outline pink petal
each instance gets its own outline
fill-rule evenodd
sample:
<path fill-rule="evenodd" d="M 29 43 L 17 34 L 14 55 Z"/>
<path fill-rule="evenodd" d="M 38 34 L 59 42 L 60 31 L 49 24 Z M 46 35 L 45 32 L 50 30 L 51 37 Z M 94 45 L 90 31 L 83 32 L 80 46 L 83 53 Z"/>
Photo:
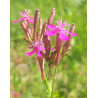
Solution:
<path fill-rule="evenodd" d="M 30 56 L 34 54 L 36 52 L 36 48 L 31 52 L 26 53 L 26 56 Z"/>
<path fill-rule="evenodd" d="M 35 19 L 30 17 L 31 20 L 33 20 Z"/>
<path fill-rule="evenodd" d="M 25 17 L 20 17 L 19 20 L 23 20 L 27 18 Z"/>
<path fill-rule="evenodd" d="M 29 23 L 34 23 L 34 20 L 29 18 L 29 16 L 27 19 Z"/>
<path fill-rule="evenodd" d="M 68 30 L 63 29 L 63 31 L 67 32 L 66 33 L 70 31 Z"/>
<path fill-rule="evenodd" d="M 76 33 L 72 33 L 67 31 L 69 30 L 64 30 L 66 34 L 67 33 L 73 36 L 78 36 L 78 34 Z"/>
<path fill-rule="evenodd" d="M 18 19 L 23 20 L 25 19 L 28 20 L 28 19 L 27 15 L 26 17 L 21 17 Z"/>
<path fill-rule="evenodd" d="M 54 30 L 52 29 L 57 29 L 55 28 L 57 27 L 52 24 L 46 26 L 49 27 L 47 28 Z"/>
<path fill-rule="evenodd" d="M 58 32 L 52 31 L 47 31 L 46 30 L 45 35 L 52 36 L 56 35 Z"/>
<path fill-rule="evenodd" d="M 78 34 L 76 33 L 66 32 L 69 34 L 73 36 L 78 36 Z"/>
<path fill-rule="evenodd" d="M 64 26 L 69 26 L 69 23 L 68 25 L 66 21 L 65 21 L 61 24 Z"/>
<path fill-rule="evenodd" d="M 51 51 L 55 49 L 53 48 L 50 49 Z"/>
<path fill-rule="evenodd" d="M 67 26 L 69 26 L 69 24 L 64 25 Z"/>
<path fill-rule="evenodd" d="M 17 23 L 21 21 L 19 20 L 15 20 L 17 21 L 12 21 L 12 23 Z"/>
<path fill-rule="evenodd" d="M 37 55 L 38 57 L 42 57 L 42 56 L 39 49 L 38 48 Z"/>
<path fill-rule="evenodd" d="M 21 17 L 20 20 L 24 20 L 24 19 L 28 20 L 29 23 L 34 23 L 34 19 L 29 17 Z"/>
<path fill-rule="evenodd" d="M 58 26 L 61 27 L 62 23 L 62 19 L 59 21 L 57 21 Z"/>
<path fill-rule="evenodd" d="M 24 17 L 27 17 L 27 12 L 22 13 L 21 11 L 20 14 L 21 15 Z"/>
<path fill-rule="evenodd" d="M 27 47 L 27 49 L 34 49 L 34 47 Z"/>
<path fill-rule="evenodd" d="M 59 37 L 61 39 L 63 40 L 61 41 L 65 41 L 69 40 L 69 38 L 64 32 L 60 32 Z"/>
<path fill-rule="evenodd" d="M 25 8 L 24 15 L 26 14 L 27 16 L 27 10 Z"/>
<path fill-rule="evenodd" d="M 20 12 L 20 15 L 23 16 L 24 16 L 24 13 Z"/>
<path fill-rule="evenodd" d="M 40 46 L 39 50 L 41 51 L 46 49 L 45 48 L 41 46 Z"/>

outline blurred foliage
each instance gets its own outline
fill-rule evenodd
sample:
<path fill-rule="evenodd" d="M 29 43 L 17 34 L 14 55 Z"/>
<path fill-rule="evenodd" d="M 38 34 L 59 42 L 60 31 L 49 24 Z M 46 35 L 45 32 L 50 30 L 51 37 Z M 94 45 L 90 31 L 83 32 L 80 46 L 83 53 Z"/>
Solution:
<path fill-rule="evenodd" d="M 40 17 L 44 19 L 42 20 L 46 22 L 50 14 L 52 8 L 56 8 L 56 14 L 54 20 L 61 19 L 62 17 L 62 20 L 67 20 L 69 24 L 74 23 L 75 23 L 76 26 L 75 33 L 78 33 L 78 37 L 73 37 L 72 43 L 74 46 L 70 54 L 61 61 L 57 69 L 58 71 L 56 75 L 55 86 L 55 93 L 54 98 L 87 98 L 87 1 L 85 0 L 37 0 L 10 0 L 10 48 L 10 67 L 11 71 L 10 72 L 10 87 L 11 91 L 14 91 L 15 93 L 14 95 L 12 94 L 11 93 L 11 98 L 15 98 L 17 97 L 12 97 L 16 94 L 18 96 L 17 98 L 46 98 L 46 93 L 44 89 L 44 87 L 42 83 L 41 76 L 38 64 L 36 61 L 36 59 L 35 55 L 34 55 L 30 57 L 26 57 L 25 53 L 28 51 L 26 47 L 28 46 L 26 42 L 24 40 L 24 32 L 21 27 L 20 23 L 12 24 L 12 20 L 16 20 L 20 17 L 19 13 L 20 11 L 24 11 L 24 9 L 29 9 L 32 13 L 33 16 L 35 11 L 38 7 L 40 10 Z M 52 45 L 52 46 L 55 45 L 55 41 Z M 17 92 L 21 93 L 20 96 Z"/>

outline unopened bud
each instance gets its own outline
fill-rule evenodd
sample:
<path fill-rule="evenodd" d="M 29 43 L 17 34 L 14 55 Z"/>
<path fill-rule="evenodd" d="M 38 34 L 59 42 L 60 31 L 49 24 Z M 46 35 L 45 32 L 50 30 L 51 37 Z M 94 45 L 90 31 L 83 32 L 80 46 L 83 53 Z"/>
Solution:
<path fill-rule="evenodd" d="M 65 55 L 68 55 L 67 51 L 68 53 L 68 50 L 71 50 L 72 46 L 69 46 L 71 42 L 72 37 L 71 36 L 69 33 L 68 38 L 69 36 L 69 40 L 64 43 L 62 50 L 61 57 L 63 58 L 61 58 L 62 60 Z M 75 24 L 72 24 L 70 28 L 69 32 L 73 33 L 75 28 Z"/>
<path fill-rule="evenodd" d="M 49 61 L 50 57 L 50 55 L 51 43 L 49 39 L 48 41 L 48 36 L 44 35 L 43 36 L 43 41 L 45 49 L 47 61 Z"/>
<path fill-rule="evenodd" d="M 50 69 L 53 68 L 53 67 L 56 62 L 56 51 L 54 51 L 53 53 L 52 51 L 50 58 L 49 67 Z"/>
<path fill-rule="evenodd" d="M 48 21 L 48 25 L 51 24 L 52 24 L 55 14 L 55 8 L 53 8 L 49 17 Z"/>
<path fill-rule="evenodd" d="M 36 40 L 36 31 L 37 25 L 39 18 L 40 13 L 39 9 L 36 9 L 34 20 L 34 31 L 33 36 L 35 42 Z"/>
<path fill-rule="evenodd" d="M 39 41 L 42 29 L 42 19 L 40 17 L 39 22 L 39 30 L 37 34 L 37 40 Z"/>
<path fill-rule="evenodd" d="M 69 32 L 73 33 L 75 29 L 75 24 L 72 24 L 70 29 Z"/>

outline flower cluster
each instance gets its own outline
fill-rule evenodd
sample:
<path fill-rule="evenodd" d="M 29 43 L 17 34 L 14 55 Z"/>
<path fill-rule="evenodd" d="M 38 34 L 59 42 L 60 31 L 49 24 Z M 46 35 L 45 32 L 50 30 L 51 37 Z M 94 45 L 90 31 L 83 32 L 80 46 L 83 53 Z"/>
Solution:
<path fill-rule="evenodd" d="M 33 50 L 30 52 L 26 53 L 26 56 L 30 56 L 36 53 L 37 59 L 39 63 L 42 77 L 42 80 L 44 80 L 44 71 L 43 67 L 44 60 L 45 58 L 46 62 L 48 62 L 49 69 L 52 69 L 54 66 L 55 65 L 57 66 L 59 62 L 60 56 L 62 60 L 64 56 L 68 55 L 69 52 L 70 54 L 70 49 L 73 47 L 71 46 L 70 45 L 72 37 L 73 36 L 79 36 L 75 33 L 73 33 L 75 28 L 75 24 L 72 24 L 71 28 L 70 29 L 70 30 L 65 29 L 66 26 L 69 26 L 66 21 L 62 22 L 62 20 L 58 21 L 56 21 L 57 25 L 58 26 L 56 26 L 52 24 L 55 14 L 55 8 L 53 8 L 49 17 L 48 21 L 44 23 L 42 23 L 42 18 L 39 18 L 40 14 L 40 13 L 39 9 L 36 9 L 35 15 L 34 17 L 31 15 L 29 10 L 25 10 L 24 13 L 20 12 L 20 15 L 24 16 L 18 19 L 20 20 L 12 21 L 12 23 L 22 22 L 21 23 L 21 25 L 25 33 L 24 38 L 28 44 L 30 46 L 26 48 Z M 56 34 L 56 46 L 53 48 L 51 48 L 51 43 L 50 36 L 55 36 Z M 37 26 L 39 24 L 39 29 L 37 32 Z M 30 27 L 30 24 L 33 24 L 33 27 Z"/>

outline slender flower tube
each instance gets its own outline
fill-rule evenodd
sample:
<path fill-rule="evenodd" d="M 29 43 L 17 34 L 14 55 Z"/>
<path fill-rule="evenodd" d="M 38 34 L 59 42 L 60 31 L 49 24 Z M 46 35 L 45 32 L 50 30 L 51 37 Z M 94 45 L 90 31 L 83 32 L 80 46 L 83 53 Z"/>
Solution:
<path fill-rule="evenodd" d="M 39 9 L 36 9 L 34 20 L 34 28 L 33 35 L 34 43 L 36 40 L 36 32 L 37 24 L 39 19 L 40 13 Z"/>
<path fill-rule="evenodd" d="M 40 68 L 42 80 L 44 80 L 44 69 L 43 71 L 44 63 L 43 65 L 44 61 L 43 57 L 41 57 L 37 56 L 37 58 Z"/>
<path fill-rule="evenodd" d="M 56 37 L 56 54 L 57 52 L 56 59 L 56 64 L 55 65 L 57 66 L 59 62 L 59 58 L 60 52 L 62 46 L 62 42 L 64 42 L 59 38 L 59 34 L 57 34 Z"/>
<path fill-rule="evenodd" d="M 43 26 L 42 32 L 43 36 L 43 41 L 46 53 L 46 57 L 47 63 L 50 59 L 50 55 L 51 43 L 49 36 L 45 35 L 45 31 L 49 30 L 48 26 L 47 28 L 46 26 L 46 22 Z M 47 23 L 48 25 L 52 24 L 55 14 L 55 8 L 53 8 L 50 15 Z"/>
<path fill-rule="evenodd" d="M 48 25 L 52 24 L 55 14 L 55 8 L 53 8 L 50 15 L 47 23 Z M 47 29 L 48 31 L 48 28 Z"/>
<path fill-rule="evenodd" d="M 45 22 L 42 27 L 40 38 L 41 40 L 43 37 L 44 34 L 45 36 L 46 27 L 47 23 Z"/>
<path fill-rule="evenodd" d="M 39 36 L 41 36 L 42 26 L 42 20 L 43 19 L 39 18 L 39 29 L 37 35 L 37 41 L 41 40 L 43 39 Z"/>
<path fill-rule="evenodd" d="M 21 22 L 21 25 L 25 33 L 25 37 L 27 40 L 28 36 L 31 40 L 32 39 L 32 35 L 30 26 L 28 21 L 26 20 L 25 20 Z"/>
<path fill-rule="evenodd" d="M 48 36 L 46 35 L 45 34 L 46 28 L 46 24 L 45 22 L 42 28 L 41 36 L 40 36 L 42 39 L 44 44 L 46 54 L 45 55 L 46 61 L 49 61 L 50 51 L 51 47 L 50 40 L 48 40 Z M 42 37 L 43 37 L 44 38 L 42 38 Z"/>
<path fill-rule="evenodd" d="M 48 28 L 52 30 L 50 31 L 46 31 L 45 34 L 49 36 L 53 36 L 57 34 L 58 33 L 59 34 L 59 38 L 63 41 L 65 41 L 69 40 L 69 37 L 65 34 L 68 34 L 74 36 L 78 36 L 78 34 L 69 32 L 69 31 L 64 29 L 65 26 L 69 26 L 69 23 L 68 25 L 66 21 L 62 22 L 62 19 L 61 21 L 57 21 L 58 26 L 54 26 L 53 24 L 47 25 Z"/>
<path fill-rule="evenodd" d="M 69 49 L 73 47 L 71 46 L 70 45 L 72 38 L 73 37 L 69 34 L 68 33 L 69 40 L 65 42 L 62 48 L 61 58 L 62 57 L 61 59 L 63 59 L 63 57 L 67 54 L 68 50 L 69 50 L 71 50 Z M 75 29 L 75 24 L 72 24 L 70 28 L 69 32 L 73 33 Z M 70 52 L 71 51 L 69 51 L 69 52 Z"/>
<path fill-rule="evenodd" d="M 28 16 L 27 14 L 28 10 L 25 10 L 24 13 L 20 12 L 20 15 L 24 17 L 20 17 L 19 20 L 12 21 L 12 23 L 16 23 L 26 20 L 30 23 L 34 23 L 34 18 Z"/>
<path fill-rule="evenodd" d="M 66 47 L 66 51 L 67 50 L 71 42 L 72 37 L 71 34 L 68 34 L 69 40 L 67 41 L 66 42 L 64 45 Z M 75 24 L 72 24 L 70 28 L 69 32 L 73 33 L 75 29 Z"/>

